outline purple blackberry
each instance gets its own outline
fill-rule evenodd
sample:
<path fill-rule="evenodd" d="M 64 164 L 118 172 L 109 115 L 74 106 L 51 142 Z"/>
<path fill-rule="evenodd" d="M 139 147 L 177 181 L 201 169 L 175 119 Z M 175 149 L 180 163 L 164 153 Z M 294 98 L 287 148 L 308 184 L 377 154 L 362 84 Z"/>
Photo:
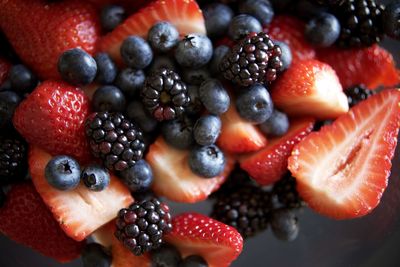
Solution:
<path fill-rule="evenodd" d="M 6 137 L 0 137 L 0 184 L 7 184 L 11 182 L 16 179 L 20 179 L 24 177 L 24 173 L 27 169 L 27 149 L 26 144 L 22 141 L 16 138 Z"/>
<path fill-rule="evenodd" d="M 289 174 L 284 176 L 284 177 L 274 184 L 273 191 L 273 193 L 277 198 L 280 204 L 284 206 L 286 208 L 299 208 L 304 206 L 305 204 L 298 194 L 296 187 L 296 180 Z"/>
<path fill-rule="evenodd" d="M 140 201 L 132 204 L 129 208 L 120 210 L 118 214 L 116 225 L 117 225 L 117 229 L 115 235 L 119 241 L 120 241 L 133 253 L 138 256 L 143 254 L 143 253 L 151 251 L 160 247 L 163 242 L 163 235 L 172 229 L 171 218 L 168 206 L 157 199 L 153 198 L 154 199 Z"/>
<path fill-rule="evenodd" d="M 274 44 L 269 35 L 263 32 L 258 33 L 253 33 L 241 40 L 235 45 L 231 49 L 224 57 L 219 67 L 225 78 L 235 83 L 245 87 L 258 83 L 265 83 L 274 81 L 277 77 L 278 72 L 282 71 L 283 64 L 281 60 L 281 56 L 282 52 L 279 46 Z"/>
<path fill-rule="evenodd" d="M 171 120 L 181 116 L 184 112 L 186 107 L 190 101 L 185 83 L 182 82 L 180 76 L 174 71 L 167 69 L 159 69 L 146 78 L 141 94 L 143 104 L 145 107 L 154 118 L 159 121 Z"/>
<path fill-rule="evenodd" d="M 102 159 L 104 166 L 111 171 L 122 171 L 132 166 L 144 156 L 145 146 L 141 130 L 138 127 L 128 120 L 120 113 L 99 112 L 91 115 L 86 121 L 85 127 L 86 129 L 86 134 L 89 139 L 92 152 L 94 156 Z"/>
<path fill-rule="evenodd" d="M 374 91 L 370 90 L 363 85 L 356 85 L 345 90 L 345 94 L 347 95 L 348 99 L 349 106 L 352 107 L 356 105 L 360 102 L 367 99 L 368 98 L 374 94 Z"/>

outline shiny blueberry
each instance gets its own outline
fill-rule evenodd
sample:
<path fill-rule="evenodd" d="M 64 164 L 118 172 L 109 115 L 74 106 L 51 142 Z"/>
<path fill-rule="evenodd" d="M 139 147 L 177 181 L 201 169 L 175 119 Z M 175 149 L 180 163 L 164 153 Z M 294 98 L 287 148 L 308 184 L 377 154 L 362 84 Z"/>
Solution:
<path fill-rule="evenodd" d="M 107 187 L 109 185 L 110 181 L 110 175 L 106 169 L 98 165 L 94 164 L 92 165 L 86 166 L 83 170 L 81 174 L 81 178 L 86 187 L 93 191 L 101 191 Z"/>
<path fill-rule="evenodd" d="M 19 64 L 11 67 L 9 74 L 9 79 L 12 89 L 21 94 L 31 92 L 36 86 L 38 82 L 38 81 L 35 75 L 26 67 L 23 65 Z"/>
<path fill-rule="evenodd" d="M 221 82 L 216 79 L 209 79 L 201 84 L 199 88 L 199 96 L 201 101 L 206 109 L 211 113 L 215 115 L 219 115 L 226 112 L 228 110 L 230 103 L 230 98 L 227 92 Z"/>
<path fill-rule="evenodd" d="M 92 104 L 94 111 L 101 112 L 99 111 L 117 112 L 121 112 L 125 110 L 126 101 L 124 95 L 120 89 L 114 86 L 110 85 L 106 85 L 97 89 L 94 94 L 92 100 Z"/>
<path fill-rule="evenodd" d="M 114 83 L 115 85 L 123 91 L 126 96 L 132 97 L 138 94 L 144 83 L 146 77 L 144 72 L 143 70 L 139 70 L 128 68 L 124 68 L 118 75 Z"/>
<path fill-rule="evenodd" d="M 59 190 L 63 190 L 63 191 L 75 189 L 79 184 L 80 180 L 81 170 L 78 162 L 74 159 L 68 156 L 61 155 L 52 158 L 47 164 L 45 170 L 45 176 L 48 183 L 53 187 Z"/>
<path fill-rule="evenodd" d="M 338 19 L 335 16 L 328 13 L 322 13 L 317 16 L 309 21 L 306 25 L 305 32 L 305 36 L 308 42 L 315 46 L 322 47 L 328 47 L 335 43 L 339 37 L 341 29 Z"/>
<path fill-rule="evenodd" d="M 267 0 L 246 0 L 242 2 L 241 2 L 239 6 L 239 12 L 243 14 L 247 14 L 253 16 L 260 21 L 262 25 L 269 25 L 272 20 L 274 16 L 274 11 L 271 3 Z"/>
<path fill-rule="evenodd" d="M 230 24 L 228 32 L 229 35 L 232 39 L 237 40 L 247 36 L 248 34 L 252 32 L 256 32 L 257 33 L 262 31 L 262 26 L 260 22 L 254 17 L 246 14 L 242 14 L 233 18 Z"/>
<path fill-rule="evenodd" d="M 207 115 L 200 117 L 197 121 L 194 127 L 193 132 L 194 138 L 197 144 L 204 146 L 206 146 L 211 145 L 215 143 L 221 131 L 222 124 L 220 119 L 218 116 L 212 115 Z"/>
<path fill-rule="evenodd" d="M 194 148 L 190 151 L 189 158 L 189 166 L 193 173 L 202 177 L 207 178 L 211 178 L 216 176 L 222 173 L 224 169 L 225 165 L 225 157 L 222 151 L 215 145 L 209 146 L 198 146 Z"/>
<path fill-rule="evenodd" d="M 192 119 L 187 117 L 184 117 L 179 119 L 164 122 L 161 129 L 162 134 L 166 142 L 176 148 L 181 149 L 187 149 L 191 147 L 194 143 L 193 134 L 193 129 L 194 123 Z"/>
<path fill-rule="evenodd" d="M 98 53 L 94 58 L 97 64 L 97 72 L 96 81 L 102 84 L 110 84 L 115 80 L 117 73 L 117 68 L 114 62 L 111 58 L 107 53 Z"/>
<path fill-rule="evenodd" d="M 122 180 L 128 187 L 132 192 L 142 192 L 147 191 L 150 187 L 152 183 L 153 179 L 153 175 L 152 170 L 149 164 L 144 160 L 139 160 L 132 166 L 121 173 Z"/>
<path fill-rule="evenodd" d="M 175 58 L 179 65 L 183 67 L 197 69 L 195 68 L 200 68 L 206 65 L 210 60 L 212 56 L 213 52 L 213 48 L 211 40 L 207 36 L 198 34 L 188 34 L 184 39 L 179 42 L 177 47 L 175 51 Z"/>
<path fill-rule="evenodd" d="M 130 36 L 124 40 L 121 46 L 120 50 L 122 58 L 125 64 L 130 67 L 136 69 L 143 69 L 150 65 L 150 64 L 153 59 L 153 53 L 151 48 L 148 42 L 142 38 L 138 36 Z"/>
<path fill-rule="evenodd" d="M 100 19 L 101 25 L 105 32 L 111 31 L 117 27 L 118 25 L 122 23 L 126 16 L 124 8 L 122 6 L 114 5 L 107 5 L 109 6 L 105 6 L 101 11 L 100 15 Z"/>
<path fill-rule="evenodd" d="M 282 71 L 288 69 L 290 66 L 292 62 L 292 55 L 290 47 L 284 42 L 278 41 L 274 41 L 274 43 L 280 47 L 282 52 L 281 55 L 282 69 L 281 69 Z"/>
<path fill-rule="evenodd" d="M 220 3 L 214 3 L 206 5 L 203 9 L 203 13 L 205 18 L 205 22 L 208 36 L 212 38 L 217 37 L 224 35 L 227 31 L 234 14 L 231 8 L 227 5 Z"/>
<path fill-rule="evenodd" d="M 153 48 L 154 49 L 161 52 L 166 52 L 170 50 L 177 45 L 177 44 L 179 40 L 179 33 L 175 26 L 174 27 L 171 23 L 164 21 L 163 22 L 159 22 L 154 25 L 149 31 L 148 36 L 148 40 L 150 44 Z"/>
<path fill-rule="evenodd" d="M 214 49 L 212 58 L 209 64 L 210 72 L 214 75 L 216 76 L 220 74 L 219 70 L 219 66 L 223 58 L 229 51 L 229 47 L 225 45 L 220 45 Z"/>
<path fill-rule="evenodd" d="M 268 135 L 273 136 L 281 136 L 285 134 L 288 131 L 289 127 L 289 120 L 287 115 L 277 110 L 274 110 L 272 114 L 268 120 L 259 125 L 261 131 Z"/>

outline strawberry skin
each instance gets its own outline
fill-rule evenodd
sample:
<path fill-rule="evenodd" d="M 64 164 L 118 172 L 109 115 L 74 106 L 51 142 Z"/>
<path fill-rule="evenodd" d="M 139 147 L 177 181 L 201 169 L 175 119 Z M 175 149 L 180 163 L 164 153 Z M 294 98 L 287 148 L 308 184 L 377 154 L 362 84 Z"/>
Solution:
<path fill-rule="evenodd" d="M 243 247 L 243 238 L 234 228 L 212 219 L 204 215 L 193 213 L 185 213 L 173 218 L 172 222 L 173 228 L 172 232 L 165 236 L 165 240 L 179 249 L 183 257 L 191 255 L 198 255 L 204 258 L 207 262 L 209 267 L 228 267 L 240 254 Z"/>
<path fill-rule="evenodd" d="M 290 122 L 290 128 L 284 136 L 271 139 L 267 146 L 262 150 L 249 155 L 247 155 L 240 159 L 240 167 L 248 173 L 255 181 L 261 185 L 269 185 L 274 183 L 280 179 L 288 170 L 288 159 L 292 151 L 293 147 L 309 134 L 312 130 L 315 122 L 315 120 L 311 118 L 300 118 Z"/>
<path fill-rule="evenodd" d="M 316 60 L 304 60 L 293 64 L 280 78 L 274 85 L 271 96 L 277 108 L 282 110 L 289 115 L 296 116 L 310 116 L 322 119 L 326 119 L 335 118 L 342 114 L 346 113 L 349 109 L 347 97 L 343 92 L 343 90 L 335 71 L 328 65 Z"/>
<path fill-rule="evenodd" d="M 44 173 L 45 168 L 48 162 L 52 158 L 49 154 L 37 147 L 31 146 L 29 154 L 29 170 L 36 189 L 66 234 L 77 241 L 83 240 L 93 232 L 103 225 L 115 218 L 120 209 L 126 207 L 132 203 L 133 199 L 128 189 L 116 177 L 112 175 L 110 184 L 103 191 L 99 192 L 90 191 L 87 187 L 81 184 L 75 189 L 71 191 L 60 191 L 50 186 L 46 180 Z"/>
<path fill-rule="evenodd" d="M 400 90 L 386 90 L 381 93 L 375 95 L 353 107 L 348 114 L 342 115 L 331 125 L 325 126 L 318 132 L 314 132 L 309 135 L 294 148 L 288 164 L 290 170 L 297 181 L 299 194 L 315 211 L 332 218 L 339 219 L 348 219 L 362 216 L 372 211 L 379 203 L 383 193 L 387 186 L 391 167 L 391 163 L 397 142 L 397 138 L 400 121 Z"/>
<path fill-rule="evenodd" d="M 43 0 L 0 0 L 0 26 L 15 50 L 22 60 L 43 79 L 55 79 L 60 77 L 57 68 L 58 59 L 62 52 L 69 49 L 79 47 L 91 54 L 95 52 L 96 47 L 99 36 L 99 24 L 96 11 L 91 4 L 77 0 L 70 0 L 51 3 Z"/>
<path fill-rule="evenodd" d="M 22 183 L 14 186 L 9 193 L 5 204 L 0 211 L 0 232 L 16 242 L 29 247 L 48 257 L 50 257 L 62 263 L 71 261 L 79 257 L 85 244 L 84 242 L 78 242 L 68 237 L 62 230 L 51 214 L 31 183 Z"/>
<path fill-rule="evenodd" d="M 89 146 L 84 131 L 84 122 L 89 112 L 90 102 L 83 92 L 79 89 L 62 82 L 50 81 L 45 81 L 38 86 L 18 107 L 15 112 L 13 119 L 14 126 L 27 141 L 44 149 L 53 155 L 58 155 L 63 154 L 70 155 L 81 161 L 87 162 L 91 158 Z"/>
<path fill-rule="evenodd" d="M 9 71 L 11 67 L 11 64 L 9 62 L 2 58 L 0 58 L 0 87 L 6 79 L 7 79 Z"/>

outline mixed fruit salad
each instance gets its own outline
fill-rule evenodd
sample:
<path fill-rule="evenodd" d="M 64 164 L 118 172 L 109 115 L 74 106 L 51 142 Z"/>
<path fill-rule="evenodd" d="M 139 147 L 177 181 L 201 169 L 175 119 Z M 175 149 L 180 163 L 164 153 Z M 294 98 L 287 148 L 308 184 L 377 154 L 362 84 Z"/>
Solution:
<path fill-rule="evenodd" d="M 206 267 L 227 267 L 241 254 L 245 240 L 271 227 L 274 237 L 291 242 L 298 236 L 298 211 L 306 207 L 333 219 L 351 219 L 367 215 L 377 207 L 388 183 L 400 122 L 400 76 L 391 54 L 378 44 L 386 36 L 400 40 L 400 3 L 396 2 L 385 6 L 373 0 L 248 0 L 195 1 L 191 0 L 0 0 L 0 232 L 11 239 L 61 263 L 82 257 L 83 267 Z M 195 203 L 208 199 L 214 204 L 210 215 L 189 212 L 174 216 L 166 201 Z"/>

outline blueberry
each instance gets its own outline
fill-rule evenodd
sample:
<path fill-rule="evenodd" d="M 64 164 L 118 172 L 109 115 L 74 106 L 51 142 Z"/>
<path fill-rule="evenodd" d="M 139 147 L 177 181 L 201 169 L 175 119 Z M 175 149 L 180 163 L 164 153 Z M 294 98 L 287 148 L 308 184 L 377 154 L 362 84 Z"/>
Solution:
<path fill-rule="evenodd" d="M 252 32 L 256 32 L 257 33 L 262 31 L 262 26 L 260 22 L 255 18 L 252 16 L 246 14 L 242 14 L 233 18 L 230 24 L 228 32 L 229 36 L 234 40 L 238 40 L 246 36 L 250 33 Z"/>
<path fill-rule="evenodd" d="M 201 257 L 197 255 L 191 255 L 182 260 L 182 261 L 179 266 L 180 267 L 208 267 L 208 263 Z"/>
<path fill-rule="evenodd" d="M 396 1 L 391 3 L 386 6 L 384 12 L 383 10 L 382 18 L 383 26 L 385 34 L 386 34 L 391 37 L 396 39 L 400 39 L 400 1 Z"/>
<path fill-rule="evenodd" d="M 220 45 L 214 49 L 213 55 L 209 65 L 210 72 L 215 76 L 220 75 L 219 66 L 224 56 L 228 53 L 230 49 L 229 47 L 224 45 Z"/>
<path fill-rule="evenodd" d="M 161 52 L 166 52 L 170 50 L 177 45 L 177 44 L 179 40 L 179 33 L 175 26 L 174 27 L 171 23 L 164 21 L 156 23 L 149 31 L 148 36 L 148 38 L 149 42 L 153 48 L 154 49 Z"/>
<path fill-rule="evenodd" d="M 172 246 L 167 244 L 163 244 L 161 248 L 158 249 L 151 252 L 151 256 L 152 266 L 157 267 L 178 267 L 179 264 L 181 260 L 181 256 L 180 252 L 176 248 Z"/>
<path fill-rule="evenodd" d="M 97 70 L 97 65 L 95 59 L 83 50 L 79 48 L 74 48 L 64 52 L 60 57 L 58 63 L 58 70 L 62 78 L 69 83 L 76 86 L 86 85 L 92 82 L 96 76 Z"/>
<path fill-rule="evenodd" d="M 263 85 L 259 84 L 255 84 L 246 89 L 237 96 L 236 103 L 236 107 L 239 114 L 242 118 L 248 121 L 253 123 L 258 124 L 265 122 L 271 115 L 273 111 L 273 103 L 270 95 L 267 90 Z"/>
<path fill-rule="evenodd" d="M 293 210 L 282 208 L 273 211 L 271 218 L 271 228 L 273 233 L 278 239 L 286 241 L 292 241 L 296 239 L 298 235 L 299 230 L 298 221 L 297 217 Z"/>
<path fill-rule="evenodd" d="M 9 79 L 5 80 L 0 86 L 0 92 L 5 91 L 11 91 L 12 89 L 11 83 Z"/>
<path fill-rule="evenodd" d="M 206 80 L 210 78 L 211 78 L 211 74 L 209 72 L 206 68 L 202 68 L 200 69 L 184 69 L 182 72 L 182 77 L 183 81 L 190 85 L 200 85 Z"/>
<path fill-rule="evenodd" d="M 98 82 L 102 84 L 110 84 L 115 80 L 117 73 L 117 68 L 114 62 L 111 58 L 107 53 L 98 53 L 94 58 L 96 62 L 97 66 L 97 75 L 95 79 Z"/>
<path fill-rule="evenodd" d="M 35 75 L 27 68 L 23 65 L 22 64 L 18 64 L 11 67 L 8 78 L 9 78 L 12 89 L 17 92 L 22 94 L 31 92 L 36 86 L 38 82 L 38 81 Z"/>
<path fill-rule="evenodd" d="M 144 72 L 143 70 L 139 70 L 128 68 L 124 68 L 118 75 L 114 83 L 115 85 L 123 91 L 126 96 L 132 97 L 138 94 L 143 86 L 146 77 Z"/>
<path fill-rule="evenodd" d="M 100 19 L 101 25 L 104 31 L 108 32 L 114 30 L 118 25 L 122 23 L 126 16 L 124 8 L 122 6 L 114 5 L 109 5 L 104 7 L 101 11 L 100 15 Z"/>
<path fill-rule="evenodd" d="M 164 122 L 161 129 L 162 134 L 166 142 L 172 146 L 178 149 L 187 149 L 191 147 L 194 143 L 193 134 L 193 127 L 194 125 L 193 120 L 187 117 L 184 117 L 179 119 Z"/>
<path fill-rule="evenodd" d="M 156 128 L 158 123 L 157 122 L 145 109 L 143 105 L 140 101 L 135 100 L 128 105 L 126 112 L 127 117 L 131 120 L 137 123 L 141 130 L 142 130 L 147 133 L 154 131 Z"/>
<path fill-rule="evenodd" d="M 203 9 L 203 12 L 207 31 L 207 35 L 212 38 L 217 37 L 224 35 L 227 31 L 234 14 L 231 8 L 225 4 L 217 3 L 207 4 Z"/>
<path fill-rule="evenodd" d="M 120 50 L 122 58 L 125 64 L 129 67 L 136 69 L 143 69 L 150 65 L 150 64 L 153 59 L 153 53 L 149 43 L 142 38 L 138 36 L 130 36 L 124 40 L 121 46 Z"/>
<path fill-rule="evenodd" d="M 126 101 L 124 95 L 120 89 L 114 86 L 110 85 L 106 85 L 97 89 L 94 94 L 92 100 L 92 104 L 94 111 L 101 112 L 99 111 L 117 112 L 121 112 L 125 110 Z"/>
<path fill-rule="evenodd" d="M 289 127 L 289 120 L 287 115 L 277 110 L 274 110 L 271 116 L 266 121 L 259 125 L 261 131 L 268 135 L 273 136 L 281 136 L 283 135 L 288 131 Z"/>
<path fill-rule="evenodd" d="M 213 48 L 212 43 L 208 37 L 204 35 L 196 34 L 188 34 L 184 39 L 179 42 L 177 47 L 175 51 L 175 58 L 179 65 L 183 67 L 195 69 L 200 68 L 206 65 L 210 60 L 212 56 L 213 52 Z"/>
<path fill-rule="evenodd" d="M 53 187 L 57 189 L 62 191 L 71 190 L 75 188 L 79 185 L 81 172 L 79 164 L 76 160 L 68 156 L 62 155 L 54 157 L 47 163 L 45 170 L 45 176 L 48 183 Z"/>
<path fill-rule="evenodd" d="M 305 36 L 308 42 L 315 46 L 322 47 L 328 47 L 335 43 L 339 37 L 341 28 L 338 19 L 334 16 L 328 13 L 321 13 L 316 17 L 310 20 L 306 25 L 305 32 Z"/>
<path fill-rule="evenodd" d="M 15 111 L 21 100 L 19 96 L 14 92 L 12 91 L 2 91 L 4 92 L 0 92 L 0 129 L 1 129 L 11 124 L 11 121 Z"/>
<path fill-rule="evenodd" d="M 105 248 L 99 244 L 95 243 L 91 243 L 86 245 L 82 253 L 82 257 L 83 267 L 110 267 L 112 259 L 110 255 L 107 253 Z"/>
<path fill-rule="evenodd" d="M 136 162 L 136 164 L 127 169 L 121 173 L 121 177 L 124 184 L 128 186 L 129 189 L 133 192 L 142 192 L 147 191 L 150 187 L 153 181 L 153 174 L 150 165 L 143 159 Z"/>
<path fill-rule="evenodd" d="M 281 71 L 285 70 L 289 68 L 292 62 L 292 55 L 290 47 L 284 42 L 278 41 L 274 41 L 274 43 L 280 47 L 282 52 L 281 56 L 282 66 Z"/>
<path fill-rule="evenodd" d="M 225 158 L 223 153 L 215 144 L 210 146 L 199 146 L 195 147 L 190 151 L 189 158 L 189 165 L 194 174 L 198 175 L 205 178 L 211 178 L 216 176 L 222 173 L 224 169 L 225 165 Z"/>
<path fill-rule="evenodd" d="M 209 79 L 201 84 L 199 88 L 199 93 L 200 99 L 206 109 L 211 113 L 215 115 L 219 115 L 226 112 L 228 110 L 230 103 L 230 98 L 227 91 L 226 91 L 221 82 L 216 79 Z"/>
<path fill-rule="evenodd" d="M 299 0 L 292 4 L 293 10 L 294 8 L 293 12 L 300 18 L 301 18 L 305 20 L 309 20 L 317 16 L 321 13 L 327 11 L 327 9 L 320 5 L 318 5 L 308 0 Z"/>
<path fill-rule="evenodd" d="M 274 16 L 274 11 L 271 3 L 267 0 L 244 0 L 239 6 L 239 12 L 245 14 L 247 14 L 253 16 L 260 21 L 262 25 L 266 25 L 270 24 Z"/>
<path fill-rule="evenodd" d="M 221 121 L 219 117 L 214 115 L 206 115 L 199 118 L 196 123 L 193 130 L 193 133 L 195 141 L 200 145 L 205 146 L 211 145 L 215 143 L 220 133 L 222 125 Z"/>
<path fill-rule="evenodd" d="M 84 168 L 81 174 L 81 178 L 86 187 L 93 191 L 101 191 L 103 190 L 109 185 L 110 181 L 110 175 L 106 169 L 98 165 L 94 164 L 90 165 L 89 165 Z"/>
<path fill-rule="evenodd" d="M 174 59 L 166 55 L 157 55 L 154 59 L 148 70 L 148 73 L 151 73 L 158 70 L 163 69 L 169 69 L 174 71 L 178 70 L 177 69 Z"/>
<path fill-rule="evenodd" d="M 197 115 L 201 113 L 203 109 L 203 106 L 201 101 L 199 97 L 199 86 L 193 85 L 188 85 L 187 88 L 190 101 L 187 107 L 186 108 L 186 112 L 191 115 Z"/>

